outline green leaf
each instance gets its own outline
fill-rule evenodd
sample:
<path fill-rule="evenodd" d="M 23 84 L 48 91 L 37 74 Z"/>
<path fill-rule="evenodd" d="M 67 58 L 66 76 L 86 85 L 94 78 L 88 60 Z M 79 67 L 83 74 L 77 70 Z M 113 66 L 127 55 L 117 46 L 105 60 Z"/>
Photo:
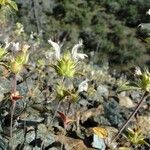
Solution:
<path fill-rule="evenodd" d="M 143 145 L 148 145 L 146 146 L 150 147 L 149 143 L 147 143 L 144 139 L 142 140 L 141 140 L 137 143 Z"/>
<path fill-rule="evenodd" d="M 11 1 L 8 2 L 8 3 L 14 10 L 18 11 L 18 7 L 16 3 L 17 2 Z"/>
<path fill-rule="evenodd" d="M 0 0 L 0 5 L 5 5 L 6 1 L 7 0 Z"/>
<path fill-rule="evenodd" d="M 119 92 L 131 90 L 139 90 L 140 89 L 136 84 L 130 83 L 131 84 L 128 83 L 126 84 L 124 84 L 119 87 L 118 86 L 117 92 Z"/>
<path fill-rule="evenodd" d="M 3 58 L 6 53 L 6 50 L 4 48 L 0 48 L 0 60 Z"/>

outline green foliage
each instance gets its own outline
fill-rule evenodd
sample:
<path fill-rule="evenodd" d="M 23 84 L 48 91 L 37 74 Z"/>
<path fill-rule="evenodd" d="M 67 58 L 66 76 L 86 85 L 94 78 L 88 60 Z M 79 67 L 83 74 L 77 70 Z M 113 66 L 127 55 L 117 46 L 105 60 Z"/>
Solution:
<path fill-rule="evenodd" d="M 10 68 L 11 72 L 15 73 L 13 74 L 18 74 L 20 71 L 21 73 L 21 71 L 23 67 L 23 65 L 18 63 L 14 60 L 13 59 L 10 63 Z"/>
<path fill-rule="evenodd" d="M 3 6 L 7 6 L 12 8 L 17 11 L 18 11 L 18 8 L 16 2 L 15 2 L 11 0 L 0 0 L 0 5 Z"/>
<path fill-rule="evenodd" d="M 150 73 L 146 68 L 145 70 L 142 74 L 141 77 L 138 82 L 139 86 L 140 88 L 141 86 L 141 89 L 145 91 L 150 92 Z"/>
<path fill-rule="evenodd" d="M 9 23 L 10 20 L 9 19 L 14 15 L 14 11 L 11 10 L 13 10 L 17 11 L 18 9 L 16 2 L 15 2 L 11 0 L 0 0 L 0 24 L 1 28 L 6 27 Z"/>
<path fill-rule="evenodd" d="M 144 135 L 142 134 L 140 129 L 134 129 L 134 130 L 130 128 L 128 128 L 127 135 L 127 139 L 133 144 L 145 144 L 149 146 L 149 145 L 144 139 Z"/>
<path fill-rule="evenodd" d="M 76 63 L 71 57 L 69 53 L 66 54 L 64 54 L 62 58 L 59 60 L 57 60 L 57 64 L 53 66 L 55 67 L 54 68 L 58 75 L 65 77 L 73 78 L 76 72 L 75 66 L 76 68 Z"/>
<path fill-rule="evenodd" d="M 119 86 L 117 90 L 117 92 L 119 92 L 131 90 L 136 90 L 140 89 L 137 85 L 132 83 L 126 82 L 125 83 Z"/>
<path fill-rule="evenodd" d="M 78 97 L 78 93 L 73 89 L 71 90 L 66 88 L 63 84 L 64 83 L 61 83 L 57 84 L 56 90 L 57 94 L 57 98 L 58 96 L 59 100 L 63 100 L 64 98 L 69 97 L 69 100 L 72 102 L 76 102 Z"/>
<path fill-rule="evenodd" d="M 3 58 L 5 55 L 7 53 L 5 49 L 0 47 L 0 60 L 3 59 Z"/>
<path fill-rule="evenodd" d="M 13 73 L 18 74 L 16 73 L 20 73 L 23 68 L 23 66 L 27 63 L 29 58 L 29 54 L 27 50 L 29 49 L 29 45 L 25 44 L 22 48 L 11 61 L 10 64 L 10 69 Z"/>
<path fill-rule="evenodd" d="M 129 81 L 124 81 L 119 85 L 118 92 L 130 90 L 136 90 L 140 89 L 146 92 L 150 92 L 150 71 L 149 73 L 148 69 L 144 69 L 144 70 L 145 71 L 141 72 L 140 68 L 136 68 L 135 73 L 135 74 L 137 77 L 136 81 L 131 83 L 127 82 Z"/>
<path fill-rule="evenodd" d="M 65 38 L 71 46 L 77 39 L 82 38 L 84 42 L 84 49 L 86 52 L 95 51 L 102 55 L 108 56 L 110 64 L 125 64 L 140 63 L 140 59 L 146 50 L 145 45 L 136 37 L 136 33 L 134 29 L 128 27 L 137 27 L 139 23 L 143 22 L 142 19 L 148 17 L 144 14 L 150 5 L 147 0 L 139 1 L 136 2 L 127 0 L 128 1 L 122 0 L 108 0 L 94 1 L 90 0 L 78 1 L 53 1 L 50 7 L 52 11 L 47 11 L 43 12 L 39 10 L 46 10 L 42 7 L 48 6 L 49 2 L 43 1 L 43 5 L 36 4 L 38 5 L 37 9 L 35 6 L 39 22 L 40 20 L 41 29 L 44 30 L 45 35 L 44 38 L 48 39 L 50 35 L 54 35 L 62 42 Z M 35 31 L 36 22 L 33 23 L 33 20 L 35 20 L 34 16 L 26 15 L 26 20 L 20 12 L 19 17 L 25 26 L 25 30 L 29 32 Z M 27 3 L 22 3 L 22 12 L 27 12 L 28 7 Z"/>

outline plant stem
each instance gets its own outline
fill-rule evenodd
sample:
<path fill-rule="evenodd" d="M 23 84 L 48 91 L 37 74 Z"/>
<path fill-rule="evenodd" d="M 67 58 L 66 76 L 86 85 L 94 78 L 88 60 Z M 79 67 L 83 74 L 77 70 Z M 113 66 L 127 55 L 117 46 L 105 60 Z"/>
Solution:
<path fill-rule="evenodd" d="M 11 145 L 11 149 L 13 150 L 13 117 L 15 109 L 16 104 L 16 100 L 15 102 L 14 100 L 11 113 L 11 117 L 10 128 L 10 135 Z"/>
<path fill-rule="evenodd" d="M 11 112 L 11 116 L 10 127 L 10 144 L 12 145 L 10 145 L 12 150 L 13 150 L 13 118 L 15 110 L 16 105 L 16 101 L 12 101 L 13 103 Z M 15 93 L 16 91 L 17 80 L 17 76 L 15 73 L 14 75 L 12 87 L 12 93 Z"/>
<path fill-rule="evenodd" d="M 14 76 L 12 88 L 12 91 L 13 93 L 16 92 L 17 79 L 17 75 L 15 73 Z"/>
<path fill-rule="evenodd" d="M 65 137 L 66 133 L 67 125 L 65 125 L 64 128 L 63 139 L 61 145 L 61 150 L 63 150 L 64 142 Z"/>
<path fill-rule="evenodd" d="M 149 93 L 147 92 L 145 92 L 142 97 L 140 101 L 134 111 L 129 117 L 127 121 L 123 124 L 118 132 L 114 137 L 112 141 L 112 142 L 116 140 L 125 128 L 135 115 L 138 111 L 147 97 L 149 96 Z"/>
<path fill-rule="evenodd" d="M 68 115 L 71 107 L 71 104 L 73 103 L 69 102 L 67 112 L 66 114 Z"/>
<path fill-rule="evenodd" d="M 60 100 L 56 109 L 53 116 L 51 121 L 50 124 L 52 123 L 55 118 L 57 114 L 57 112 L 62 102 L 61 100 Z"/>

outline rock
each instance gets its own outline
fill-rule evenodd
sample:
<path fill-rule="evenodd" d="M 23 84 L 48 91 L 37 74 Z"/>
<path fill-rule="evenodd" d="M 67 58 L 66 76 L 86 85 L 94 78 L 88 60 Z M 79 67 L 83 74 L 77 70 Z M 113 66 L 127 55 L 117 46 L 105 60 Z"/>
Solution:
<path fill-rule="evenodd" d="M 55 142 L 54 136 L 52 134 L 50 130 L 49 132 L 49 130 L 46 126 L 45 124 L 39 124 L 38 127 L 37 134 L 37 138 L 40 138 L 43 142 L 44 146 L 47 146 Z"/>
<path fill-rule="evenodd" d="M 0 77 L 0 88 L 1 94 L 4 93 L 6 93 L 10 91 L 11 89 L 11 82 L 5 78 L 4 77 Z"/>
<path fill-rule="evenodd" d="M 105 150 L 106 149 L 106 145 L 104 139 L 99 137 L 98 135 L 94 134 L 93 137 L 92 147 L 97 148 L 95 149 Z"/>
<path fill-rule="evenodd" d="M 63 144 L 64 144 L 65 149 L 70 150 L 96 150 L 92 148 L 89 148 L 85 145 L 83 141 L 79 139 L 76 139 L 68 137 L 61 135 L 63 136 L 59 135 L 56 135 L 55 137 L 56 141 L 58 141 Z"/>
<path fill-rule="evenodd" d="M 121 122 L 124 122 L 124 117 L 122 116 L 126 116 L 126 112 L 128 111 L 121 108 L 120 107 L 118 103 L 115 99 L 111 98 L 110 98 L 108 102 L 104 102 L 104 107 L 105 117 L 109 122 L 112 126 L 119 126 L 123 123 Z"/>
<path fill-rule="evenodd" d="M 150 116 L 138 116 L 137 119 L 137 123 L 136 123 L 140 128 L 141 126 L 141 130 L 143 134 L 150 135 Z"/>
<path fill-rule="evenodd" d="M 132 91 L 130 95 L 133 100 L 133 101 L 137 101 L 141 99 L 141 93 L 138 91 Z"/>
<path fill-rule="evenodd" d="M 34 140 L 35 140 L 35 132 L 36 131 L 32 130 L 28 132 L 27 131 L 26 138 L 26 143 L 28 143 L 28 144 Z"/>
<path fill-rule="evenodd" d="M 13 145 L 15 149 L 19 144 L 20 144 L 24 142 L 24 137 L 25 133 L 24 135 L 24 130 L 18 130 L 18 131 L 14 133 L 13 138 Z"/>
<path fill-rule="evenodd" d="M 104 114 L 104 109 L 102 105 L 100 105 L 96 108 L 92 108 L 87 110 L 83 112 L 82 111 L 81 117 L 81 121 L 82 123 L 86 121 L 90 118 L 95 118 L 97 116 Z"/>
<path fill-rule="evenodd" d="M 109 94 L 109 91 L 107 86 L 105 85 L 99 85 L 97 89 L 97 95 L 106 97 L 107 98 Z"/>
<path fill-rule="evenodd" d="M 126 96 L 118 95 L 119 101 L 120 106 L 123 106 L 129 108 L 135 107 L 135 105 L 132 100 L 128 97 Z"/>

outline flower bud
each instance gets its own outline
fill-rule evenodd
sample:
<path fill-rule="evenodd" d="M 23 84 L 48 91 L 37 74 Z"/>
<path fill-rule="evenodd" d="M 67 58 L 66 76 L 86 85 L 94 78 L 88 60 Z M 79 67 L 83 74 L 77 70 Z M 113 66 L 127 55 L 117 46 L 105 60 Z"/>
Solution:
<path fill-rule="evenodd" d="M 139 76 L 142 75 L 141 69 L 138 67 L 136 67 L 135 70 L 135 75 Z"/>
<path fill-rule="evenodd" d="M 16 57 L 16 62 L 21 65 L 23 65 L 27 63 L 28 62 L 29 54 L 23 52 L 19 53 Z"/>
<path fill-rule="evenodd" d="M 24 45 L 23 46 L 21 50 L 17 55 L 15 61 L 18 63 L 23 65 L 27 63 L 29 58 L 29 54 L 27 53 L 27 49 L 28 50 L 30 46 L 26 44 Z"/>
<path fill-rule="evenodd" d="M 20 72 L 22 70 L 23 66 L 24 65 L 20 64 L 13 60 L 12 62 L 11 60 L 10 67 L 11 71 L 16 74 Z"/>
<path fill-rule="evenodd" d="M 22 52 L 25 53 L 27 52 L 30 47 L 28 44 L 25 44 L 22 49 Z"/>
<path fill-rule="evenodd" d="M 4 48 L 0 48 L 0 59 L 2 59 L 6 53 L 6 50 Z"/>
<path fill-rule="evenodd" d="M 140 82 L 140 88 L 144 90 L 145 91 L 150 92 L 150 73 L 147 69 L 142 73 L 141 78 L 139 82 Z"/>
<path fill-rule="evenodd" d="M 69 54 L 63 54 L 65 55 L 61 58 L 63 59 L 58 60 L 56 65 L 54 65 L 54 68 L 58 75 L 66 77 L 70 77 L 70 78 L 74 77 L 76 71 L 75 66 L 76 68 L 76 64 L 74 60 L 73 61 Z"/>

